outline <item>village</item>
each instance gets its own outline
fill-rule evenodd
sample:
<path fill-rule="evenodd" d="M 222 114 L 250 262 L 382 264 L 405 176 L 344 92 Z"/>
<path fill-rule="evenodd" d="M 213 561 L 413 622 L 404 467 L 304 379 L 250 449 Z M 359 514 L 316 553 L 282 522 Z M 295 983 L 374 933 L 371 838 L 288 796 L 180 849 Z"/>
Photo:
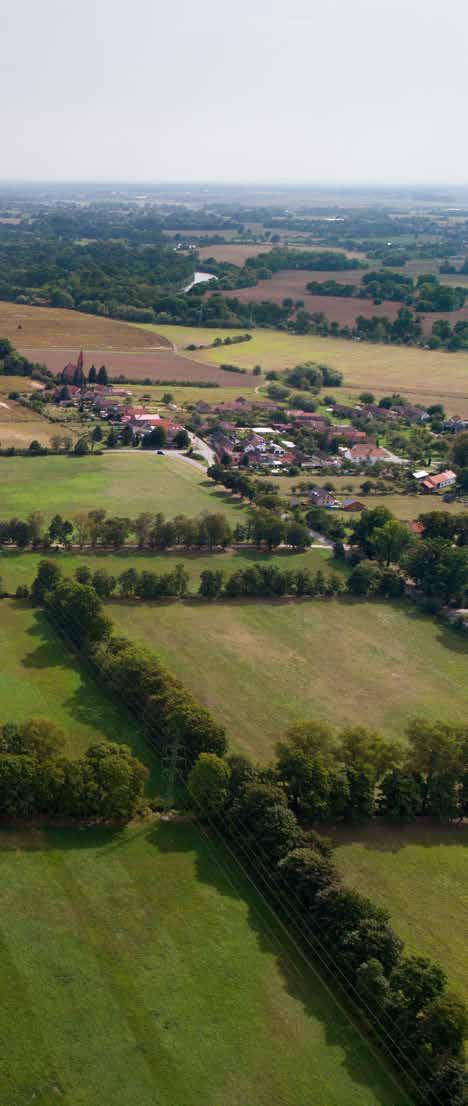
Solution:
<path fill-rule="evenodd" d="M 428 408 L 403 402 L 400 396 L 385 397 L 378 403 L 373 396 L 364 394 L 353 404 L 327 397 L 311 410 L 291 407 L 257 393 L 249 399 L 242 395 L 215 403 L 199 399 L 195 403 L 175 404 L 171 392 L 164 393 L 157 404 L 149 391 L 140 391 L 137 404 L 134 399 L 134 384 L 110 382 L 104 365 L 85 374 L 82 352 L 76 362 L 65 365 L 49 399 L 56 408 L 76 414 L 82 422 L 109 426 L 107 441 L 101 431 L 95 431 L 94 440 L 113 447 L 126 446 L 185 451 L 201 464 L 214 463 L 258 475 L 310 476 L 309 496 L 312 506 L 360 513 L 366 505 L 356 494 L 338 495 L 332 487 L 314 487 L 313 476 L 363 476 L 362 493 L 388 492 L 390 488 L 403 494 L 439 495 L 448 503 L 456 497 L 457 475 L 446 462 L 450 451 L 450 438 L 468 427 L 468 419 L 458 416 L 447 417 L 439 405 Z M 196 453 L 195 444 L 204 451 Z"/>

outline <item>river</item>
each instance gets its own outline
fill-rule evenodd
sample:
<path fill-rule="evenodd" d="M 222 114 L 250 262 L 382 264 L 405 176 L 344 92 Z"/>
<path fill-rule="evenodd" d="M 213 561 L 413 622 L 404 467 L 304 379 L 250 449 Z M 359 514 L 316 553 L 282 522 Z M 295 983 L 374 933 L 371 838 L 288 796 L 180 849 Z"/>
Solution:
<path fill-rule="evenodd" d="M 217 279 L 214 275 L 206 272 L 196 271 L 192 280 L 183 290 L 186 293 L 190 291 L 194 286 L 200 283 L 208 281 L 212 279 Z"/>

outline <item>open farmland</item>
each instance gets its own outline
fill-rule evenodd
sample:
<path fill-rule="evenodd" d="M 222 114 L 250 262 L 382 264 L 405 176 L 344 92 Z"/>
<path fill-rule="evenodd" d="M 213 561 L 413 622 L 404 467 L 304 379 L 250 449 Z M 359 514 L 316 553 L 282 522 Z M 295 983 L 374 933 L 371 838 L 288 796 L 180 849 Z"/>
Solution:
<path fill-rule="evenodd" d="M 293 570 L 307 568 L 312 571 L 329 568 L 339 572 L 342 562 L 330 561 L 330 553 L 327 549 L 313 548 L 303 553 L 280 551 L 271 555 L 252 548 L 209 554 L 192 553 L 182 550 L 159 553 L 140 552 L 127 548 L 115 553 L 50 553 L 18 552 L 4 548 L 0 552 L 0 574 L 5 590 L 13 594 L 19 585 L 31 585 L 41 558 L 53 556 L 64 575 L 73 575 L 77 567 L 84 564 L 92 571 L 103 569 L 115 577 L 130 568 L 140 571 L 163 573 L 172 571 L 176 564 L 182 563 L 189 575 L 191 591 L 197 591 L 201 572 L 207 569 L 221 569 L 227 577 L 236 571 L 245 569 L 254 565 L 274 565 L 282 569 Z"/>
<path fill-rule="evenodd" d="M 48 517 L 58 511 L 66 516 L 95 508 L 104 508 L 109 513 L 134 517 L 141 511 L 162 512 L 171 518 L 180 513 L 195 515 L 205 511 L 222 511 L 234 522 L 243 510 L 243 505 L 218 489 L 193 465 L 176 457 L 160 456 L 145 450 L 136 452 L 108 452 L 100 456 L 59 456 L 0 458 L 1 517 L 26 517 L 31 510 L 42 510 Z"/>
<path fill-rule="evenodd" d="M 468 1000 L 468 944 L 466 937 L 467 897 L 466 890 L 468 830 L 466 826 L 458 827 L 453 824 L 440 824 L 419 819 L 414 825 L 391 825 L 378 820 L 364 827 L 333 826 L 330 832 L 339 845 L 334 856 L 346 881 L 375 902 L 389 910 L 392 924 L 411 952 L 437 960 L 447 973 L 451 987 Z"/>
<path fill-rule="evenodd" d="M 0 337 L 9 338 L 16 348 L 28 347 L 37 350 L 39 361 L 39 350 L 58 347 L 64 349 L 74 347 L 77 351 L 91 347 L 108 350 L 135 350 L 166 345 L 167 341 L 158 335 L 154 335 L 150 338 L 144 333 L 138 335 L 131 324 L 85 313 L 60 308 L 40 307 L 0 301 Z"/>
<path fill-rule="evenodd" d="M 307 360 L 325 363 L 343 373 L 346 392 L 370 390 L 379 395 L 394 391 L 399 392 L 418 402 L 443 402 L 448 412 L 468 413 L 468 352 L 453 353 L 320 337 L 311 335 L 300 336 L 264 329 L 252 331 L 252 341 L 235 346 L 235 364 L 251 370 L 257 364 L 261 364 L 263 371 L 286 369 Z M 192 343 L 203 343 L 211 341 L 216 337 L 232 336 L 232 331 L 163 326 L 161 330 L 181 349 Z M 205 362 L 219 363 L 225 359 L 226 351 L 222 347 L 195 352 L 190 355 Z"/>
<path fill-rule="evenodd" d="M 101 348 L 102 349 L 86 349 L 84 356 L 84 366 L 86 373 L 93 363 L 98 367 L 104 363 L 111 377 L 123 376 L 131 380 L 161 381 L 171 383 L 180 380 L 187 381 L 217 383 L 224 387 L 239 388 L 242 379 L 238 374 L 223 371 L 215 365 L 195 363 L 193 359 L 179 354 L 169 349 L 156 349 L 152 351 L 139 351 L 128 353 Z M 44 349 L 24 347 L 21 343 L 20 352 L 33 361 L 40 360 L 54 373 L 60 373 L 67 362 L 71 361 L 75 363 L 79 352 L 79 348 L 57 349 Z M 225 360 L 230 355 L 225 350 Z"/>
<path fill-rule="evenodd" d="M 57 433 L 57 427 L 33 411 L 10 399 L 5 395 L 0 393 L 0 441 L 2 448 L 13 446 L 20 448 L 28 447 L 30 443 L 34 439 L 45 445 L 49 444 L 52 436 Z"/>
<path fill-rule="evenodd" d="M 139 757 L 147 763 L 154 764 L 135 723 L 102 692 L 91 676 L 64 647 L 62 640 L 56 635 L 42 613 L 25 603 L 3 599 L 0 604 L 0 724 L 10 721 L 24 721 L 34 716 L 48 718 L 63 728 L 66 740 L 65 753 L 71 757 L 81 755 L 91 743 L 104 738 L 130 743 Z"/>
<path fill-rule="evenodd" d="M 264 917 L 258 900 L 226 866 L 226 857 L 191 825 L 155 822 L 118 831 L 104 828 L 3 830 L 0 836 L 0 876 L 4 890 L 0 920 L 3 1060 L 0 1072 L 1 1106 L 49 1106 L 56 1101 L 71 1106 L 179 1106 L 186 1103 L 192 1106 L 309 1106 L 312 1093 L 314 1106 L 405 1106 L 408 1101 L 314 975 L 304 978 L 304 967 Z"/>
<path fill-rule="evenodd" d="M 272 247 L 269 243 L 242 243 L 231 242 L 227 243 L 204 246 L 199 249 L 198 256 L 202 262 L 209 258 L 213 258 L 218 262 L 227 262 L 242 267 L 248 258 L 261 254 L 265 254 L 271 251 Z"/>
<path fill-rule="evenodd" d="M 345 599 L 339 601 L 271 602 L 223 602 L 200 605 L 145 606 L 112 604 L 109 611 L 122 631 L 156 650 L 170 667 L 208 708 L 224 722 L 238 749 L 263 760 L 271 756 L 275 742 L 293 722 L 306 718 L 325 719 L 335 724 L 362 723 L 379 728 L 389 736 L 400 737 L 410 715 L 417 713 L 465 721 L 468 704 L 466 676 L 468 641 L 451 628 L 443 628 L 408 602 L 362 602 Z"/>
<path fill-rule="evenodd" d="M 312 313 L 323 313 L 330 321 L 337 322 L 341 326 L 353 326 L 358 315 L 370 318 L 374 316 L 386 317 L 392 321 L 396 318 L 399 310 L 404 306 L 401 302 L 385 300 L 376 305 L 372 299 L 361 299 L 357 297 L 324 296 L 309 293 L 306 288 L 308 281 L 334 279 L 341 283 L 358 284 L 362 278 L 361 272 L 331 273 L 321 271 L 320 274 L 307 271 L 293 270 L 276 273 L 270 279 L 260 280 L 256 286 L 237 290 L 230 293 L 243 303 L 271 301 L 281 304 L 284 298 L 302 299 L 305 309 Z M 435 319 L 445 319 L 452 323 L 468 320 L 468 306 L 452 312 L 435 312 L 421 316 L 424 334 L 430 334 Z"/>

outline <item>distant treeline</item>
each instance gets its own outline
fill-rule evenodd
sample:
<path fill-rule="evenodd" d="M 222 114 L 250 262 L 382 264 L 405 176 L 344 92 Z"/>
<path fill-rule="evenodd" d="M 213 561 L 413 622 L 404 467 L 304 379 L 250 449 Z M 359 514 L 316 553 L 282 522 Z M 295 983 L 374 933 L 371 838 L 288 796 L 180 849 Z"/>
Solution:
<path fill-rule="evenodd" d="M 453 311 L 463 307 L 468 293 L 463 286 L 453 287 L 441 284 L 437 277 L 431 274 L 418 276 L 416 283 L 409 277 L 389 271 L 364 273 L 360 285 L 342 284 L 334 280 L 322 282 L 313 280 L 306 285 L 308 291 L 313 294 L 373 299 L 374 303 L 379 303 L 383 300 L 400 301 L 407 305 L 412 305 L 416 311 L 422 313 L 438 311 L 442 312 Z"/>

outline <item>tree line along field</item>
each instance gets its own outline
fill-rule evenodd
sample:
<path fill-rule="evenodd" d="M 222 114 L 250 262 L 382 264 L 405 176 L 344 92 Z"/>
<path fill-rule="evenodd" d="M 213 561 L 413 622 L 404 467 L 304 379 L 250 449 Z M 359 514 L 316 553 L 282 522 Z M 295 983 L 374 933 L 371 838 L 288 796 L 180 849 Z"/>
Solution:
<path fill-rule="evenodd" d="M 303 301 L 305 309 L 312 313 L 322 313 L 331 321 L 337 322 L 342 326 L 353 326 L 358 315 L 370 318 L 375 316 L 386 317 L 393 322 L 404 303 L 400 301 L 385 300 L 375 304 L 372 298 L 361 298 L 357 295 L 350 297 L 323 295 L 318 292 L 311 293 L 307 288 L 308 282 L 323 282 L 327 280 L 334 280 L 338 283 L 352 284 L 358 287 L 366 270 L 347 272 L 330 272 L 322 270 L 284 270 L 274 274 L 269 278 L 260 280 L 256 286 L 231 291 L 228 295 L 236 298 L 242 303 L 270 301 L 281 304 L 285 298 Z M 463 307 L 451 312 L 432 312 L 421 315 L 423 333 L 427 335 L 431 334 L 433 324 L 436 319 L 445 319 L 454 323 L 468 320 L 468 307 Z"/>
<path fill-rule="evenodd" d="M 389 911 L 392 923 L 411 953 L 427 956 L 440 963 L 448 975 L 450 984 L 466 1001 L 468 997 L 468 944 L 466 940 L 466 911 L 467 827 L 418 819 L 417 823 L 408 825 L 394 825 L 378 820 L 363 827 L 333 826 L 330 832 L 337 844 L 335 859 L 346 882 Z"/>
<path fill-rule="evenodd" d="M 0 458 L 0 517 L 26 517 L 32 510 L 42 510 L 48 518 L 57 512 L 69 517 L 75 513 L 97 508 L 107 509 L 107 513 L 134 517 L 141 511 L 160 512 L 171 518 L 180 513 L 192 516 L 205 512 L 221 511 L 234 523 L 242 513 L 245 506 L 217 488 L 193 465 L 177 457 L 159 456 L 151 451 L 117 452 L 109 451 L 101 456 L 59 456 Z"/>
<path fill-rule="evenodd" d="M 69 756 L 80 756 L 90 744 L 102 737 L 131 744 L 137 755 L 154 769 L 154 765 L 138 728 L 118 707 L 99 690 L 91 675 L 67 650 L 53 631 L 42 613 L 25 603 L 2 599 L 0 605 L 0 724 L 10 721 L 24 721 L 33 716 L 50 718 L 63 729 L 66 737 L 65 753 Z"/>
<path fill-rule="evenodd" d="M 110 604 L 109 611 L 122 632 L 154 649 L 203 704 L 222 720 L 238 751 L 264 761 L 272 756 L 275 743 L 292 723 L 306 719 L 321 719 L 337 725 L 362 724 L 377 728 L 389 737 L 400 738 L 411 714 L 457 721 L 466 721 L 468 690 L 466 679 L 468 641 L 453 629 L 444 628 L 409 602 L 362 602 L 346 598 L 339 600 L 228 602 L 198 605 Z"/>
<path fill-rule="evenodd" d="M 276 565 L 280 570 L 306 568 L 315 573 L 319 569 L 340 572 L 342 562 L 333 560 L 328 549 L 313 548 L 303 553 L 280 551 L 271 555 L 251 548 L 209 554 L 183 550 L 164 553 L 141 553 L 125 548 L 116 553 L 83 553 L 17 552 L 4 549 L 0 551 L 0 575 L 5 590 L 12 595 L 18 586 L 31 586 L 37 572 L 39 562 L 45 557 L 53 559 L 65 576 L 72 576 L 79 565 L 86 565 L 91 571 L 104 570 L 116 578 L 131 567 L 139 572 L 148 571 L 159 573 L 171 572 L 177 564 L 182 564 L 189 575 L 189 588 L 196 594 L 201 572 L 207 569 L 223 570 L 226 578 L 233 573 L 251 566 L 261 564 Z"/>
<path fill-rule="evenodd" d="M 265 913 L 255 893 L 229 867 L 227 860 L 194 825 L 151 821 L 119 829 L 16 827 L 0 830 L 0 876 L 4 890 L 0 928 L 1 1031 L 3 1044 L 0 1084 L 1 1106 L 49 1105 L 57 1099 L 69 1106 L 94 1106 L 97 1100 L 117 1106 L 152 1106 L 156 1098 L 164 1106 L 188 1102 L 201 1106 L 238 1106 L 242 1100 L 253 1106 L 308 1106 L 311 1093 L 319 1106 L 401 1106 L 402 1094 L 317 977 L 308 971 Z M 156 765 L 133 722 L 76 661 L 42 616 L 27 604 L 2 600 L 0 627 L 0 721 L 26 719 L 34 714 L 49 717 L 65 729 L 68 755 L 78 755 L 100 736 L 126 741 L 151 768 L 153 785 Z"/>
<path fill-rule="evenodd" d="M 251 331 L 253 340 L 230 348 L 229 359 L 238 366 L 251 371 L 259 363 L 265 373 L 271 370 L 281 371 L 308 360 L 324 363 L 343 372 L 344 382 L 343 392 L 370 390 L 378 395 L 399 392 L 413 402 L 443 402 L 448 412 L 468 413 L 468 354 L 462 351 L 451 353 L 322 337 L 313 335 L 299 336 L 277 331 L 263 329 Z M 226 347 L 206 349 L 190 353 L 185 347 L 190 344 L 208 344 L 218 337 L 232 336 L 232 330 L 163 326 L 158 329 L 188 355 L 205 362 L 222 363 L 226 358 Z M 247 378 L 239 377 L 242 384 Z"/>
<path fill-rule="evenodd" d="M 163 823 L 132 826 L 121 832 L 106 829 L 2 831 L 0 837 L 0 876 L 4 890 L 0 928 L 1 1029 L 4 1055 L 0 1073 L 1 1106 L 24 1106 L 33 1099 L 37 1106 L 49 1106 L 56 1100 L 71 1106 L 95 1106 L 97 1101 L 114 1106 L 181 1106 L 241 1106 L 309 1106 L 402 1106 L 407 1101 L 315 976 L 307 976 L 291 950 L 263 918 L 257 897 L 242 885 L 239 892 L 224 859 L 192 825 Z"/>

